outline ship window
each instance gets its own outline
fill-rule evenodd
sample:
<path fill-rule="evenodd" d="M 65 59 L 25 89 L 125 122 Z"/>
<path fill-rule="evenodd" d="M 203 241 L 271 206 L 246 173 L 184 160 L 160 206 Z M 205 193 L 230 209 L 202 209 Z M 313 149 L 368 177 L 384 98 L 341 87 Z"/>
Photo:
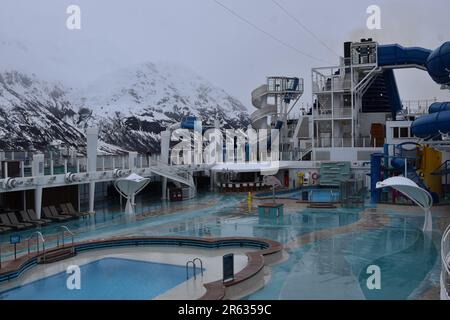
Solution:
<path fill-rule="evenodd" d="M 397 127 L 393 127 L 393 138 L 399 138 L 399 128 Z"/>
<path fill-rule="evenodd" d="M 404 127 L 400 128 L 400 137 L 403 138 L 408 138 L 409 136 L 409 128 L 407 127 Z"/>

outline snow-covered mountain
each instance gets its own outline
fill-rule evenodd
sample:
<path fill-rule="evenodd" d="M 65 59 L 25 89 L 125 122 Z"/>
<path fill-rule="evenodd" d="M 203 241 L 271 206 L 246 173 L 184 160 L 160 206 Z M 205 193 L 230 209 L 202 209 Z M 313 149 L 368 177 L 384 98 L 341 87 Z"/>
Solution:
<path fill-rule="evenodd" d="M 100 127 L 102 139 L 108 143 L 132 150 L 138 150 L 142 152 L 156 152 L 160 132 L 170 125 L 181 121 L 189 115 L 194 115 L 202 119 L 204 125 L 212 125 L 217 118 L 225 128 L 248 126 L 248 110 L 237 100 L 221 89 L 216 87 L 187 68 L 176 64 L 160 63 L 143 63 L 105 75 L 81 90 L 70 92 L 70 98 L 75 108 L 83 114 L 87 115 L 86 109 L 92 113 L 80 123 L 80 117 L 74 118 L 78 127 L 95 124 Z"/>
<path fill-rule="evenodd" d="M 106 75 L 83 88 L 69 88 L 63 84 L 44 81 L 34 74 L 16 71 L 0 71 L 0 150 L 14 150 L 45 149 L 53 140 L 59 140 L 77 149 L 83 149 L 85 145 L 84 132 L 87 126 L 97 125 L 100 129 L 101 146 L 104 151 L 115 152 L 121 149 L 138 151 L 144 153 L 155 153 L 159 151 L 159 133 L 169 125 L 180 121 L 188 115 L 196 115 L 204 121 L 205 125 L 212 124 L 217 118 L 224 127 L 242 127 L 248 125 L 248 111 L 240 102 L 221 89 L 214 86 L 185 67 L 164 63 L 160 64 L 144 63 Z"/>

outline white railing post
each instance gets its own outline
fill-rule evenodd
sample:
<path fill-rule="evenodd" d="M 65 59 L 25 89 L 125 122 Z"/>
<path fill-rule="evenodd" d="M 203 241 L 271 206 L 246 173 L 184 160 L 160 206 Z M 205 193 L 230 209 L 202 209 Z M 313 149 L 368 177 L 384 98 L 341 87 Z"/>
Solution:
<path fill-rule="evenodd" d="M 441 293 L 440 291 L 441 300 L 450 300 L 450 224 L 444 232 L 441 242 L 441 260 L 442 264 L 441 279 L 440 278 L 441 286 Z"/>

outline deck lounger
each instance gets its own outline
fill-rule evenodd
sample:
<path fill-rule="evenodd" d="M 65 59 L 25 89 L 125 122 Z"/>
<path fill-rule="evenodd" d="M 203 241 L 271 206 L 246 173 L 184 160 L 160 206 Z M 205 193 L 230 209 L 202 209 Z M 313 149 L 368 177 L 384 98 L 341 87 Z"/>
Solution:
<path fill-rule="evenodd" d="M 34 220 L 29 217 L 28 213 L 24 210 L 23 210 L 19 212 L 19 213 L 22 219 L 22 221 L 39 225 L 41 225 L 48 224 L 44 221 L 42 220 Z"/>
<path fill-rule="evenodd" d="M 14 224 L 11 222 L 6 214 L 0 214 L 0 224 L 4 226 L 9 227 L 16 229 L 22 229 L 26 228 L 26 226 L 21 224 L 19 225 Z"/>
<path fill-rule="evenodd" d="M 65 221 L 69 219 L 70 219 L 70 217 L 64 216 L 54 216 L 51 211 L 49 207 L 44 207 L 43 210 L 43 214 L 45 218 L 50 219 L 54 221 Z"/>
<path fill-rule="evenodd" d="M 27 222 L 19 222 L 19 219 L 18 221 L 17 217 L 14 212 L 8 212 L 7 215 L 11 222 L 14 224 L 20 225 L 24 225 L 26 227 L 34 227 L 35 225 L 35 224 Z"/>
<path fill-rule="evenodd" d="M 91 215 L 87 212 L 79 212 L 73 207 L 72 203 L 66 203 L 60 205 L 62 209 L 64 214 L 66 214 L 78 217 L 85 217 Z M 66 210 L 63 209 L 66 208 Z"/>
<path fill-rule="evenodd" d="M 53 217 L 61 217 L 67 220 L 75 218 L 74 217 L 74 216 L 64 212 L 59 213 L 55 206 L 49 206 L 49 209 Z"/>
<path fill-rule="evenodd" d="M 62 217 L 70 219 L 74 218 L 74 216 L 64 211 L 67 211 L 63 209 L 61 213 L 57 210 L 55 206 L 49 206 L 49 208 L 51 212 L 52 216 L 57 217 Z"/>
<path fill-rule="evenodd" d="M 45 219 L 41 217 L 41 219 L 39 219 L 38 220 L 37 215 L 34 209 L 29 209 L 28 208 L 27 213 L 31 221 L 42 221 L 46 223 L 50 223 L 54 220 L 49 219 Z"/>
<path fill-rule="evenodd" d="M 0 233 L 2 233 L 10 231 L 12 229 L 9 227 L 7 227 L 0 224 Z"/>

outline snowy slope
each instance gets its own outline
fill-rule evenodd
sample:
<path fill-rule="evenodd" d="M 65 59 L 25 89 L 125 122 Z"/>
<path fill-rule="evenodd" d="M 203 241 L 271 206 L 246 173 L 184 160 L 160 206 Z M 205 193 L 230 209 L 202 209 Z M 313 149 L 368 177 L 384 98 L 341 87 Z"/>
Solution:
<path fill-rule="evenodd" d="M 165 63 L 145 63 L 113 72 L 98 79 L 83 88 L 70 88 L 64 84 L 64 78 L 58 83 L 46 81 L 32 73 L 39 69 L 32 67 L 31 52 L 18 42 L 2 41 L 0 45 L 7 53 L 5 60 L 0 61 L 0 150 L 45 149 L 48 144 L 54 140 L 60 140 L 74 148 L 81 149 L 85 147 L 85 129 L 89 126 L 97 125 L 100 129 L 101 146 L 105 152 L 119 152 L 123 149 L 147 153 L 159 153 L 159 144 L 160 132 L 169 125 L 180 121 L 188 115 L 195 115 L 201 118 L 206 126 L 213 124 L 215 119 L 219 120 L 223 127 L 245 127 L 248 123 L 248 110 L 237 100 L 221 89 L 216 87 L 190 70 L 180 65 Z M 59 69 L 52 61 L 42 61 L 42 66 L 50 70 Z M 17 61 L 12 61 L 15 57 L 27 62 L 22 65 Z"/>

